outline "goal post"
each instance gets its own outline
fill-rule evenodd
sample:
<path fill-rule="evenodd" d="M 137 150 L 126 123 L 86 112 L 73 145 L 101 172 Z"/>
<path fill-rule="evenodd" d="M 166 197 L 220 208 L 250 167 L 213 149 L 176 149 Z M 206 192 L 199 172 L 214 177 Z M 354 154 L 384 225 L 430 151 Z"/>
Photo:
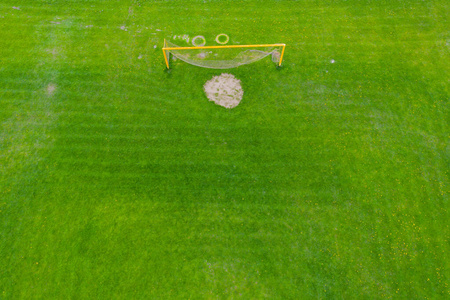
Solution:
<path fill-rule="evenodd" d="M 175 57 L 181 60 L 194 65 L 207 68 L 220 69 L 225 69 L 237 67 L 241 65 L 248 64 L 259 60 L 269 55 L 272 55 L 272 60 L 276 62 L 277 66 L 281 66 L 286 44 L 267 44 L 245 45 L 232 45 L 210 46 L 180 47 L 164 39 L 164 46 L 162 49 L 167 69 L 170 69 L 169 59 L 171 54 Z"/>
<path fill-rule="evenodd" d="M 167 69 L 169 69 L 169 54 L 166 49 L 167 45 L 166 43 L 166 39 L 164 39 L 164 43 L 163 50 L 164 57 Z"/>

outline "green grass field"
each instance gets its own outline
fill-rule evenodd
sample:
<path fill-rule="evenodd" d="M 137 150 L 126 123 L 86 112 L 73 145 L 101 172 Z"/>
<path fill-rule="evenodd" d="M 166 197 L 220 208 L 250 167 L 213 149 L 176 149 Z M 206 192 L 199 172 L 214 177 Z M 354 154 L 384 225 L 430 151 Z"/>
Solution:
<path fill-rule="evenodd" d="M 391 299 L 448 299 L 450 275 L 449 185 L 450 3 L 446 0 L 406 0 L 198 1 L 2 0 L 0 4 L 0 299 L 228 299 Z M 174 35 L 205 36 L 208 45 L 215 45 L 214 37 L 221 32 L 230 35 L 230 44 L 287 43 L 283 66 L 278 70 L 268 58 L 256 63 L 225 71 L 199 68 L 176 60 L 167 72 L 161 50 L 164 38 L 171 39 Z M 245 96 L 238 107 L 228 110 L 208 101 L 202 89 L 206 81 L 226 71 L 242 81 Z"/>

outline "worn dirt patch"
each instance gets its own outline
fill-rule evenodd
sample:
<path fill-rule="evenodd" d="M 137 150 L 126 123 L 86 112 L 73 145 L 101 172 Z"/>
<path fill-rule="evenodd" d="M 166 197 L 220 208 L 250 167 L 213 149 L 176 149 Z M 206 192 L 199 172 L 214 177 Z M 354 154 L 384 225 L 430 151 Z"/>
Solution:
<path fill-rule="evenodd" d="M 47 96 L 52 96 L 54 93 L 56 89 L 56 85 L 52 83 L 50 83 L 46 88 L 46 89 Z"/>
<path fill-rule="evenodd" d="M 54 48 L 52 49 L 46 49 L 46 52 L 52 55 L 53 59 L 56 59 L 59 54 L 60 51 L 58 49 Z"/>
<path fill-rule="evenodd" d="M 210 80 L 205 83 L 204 88 L 205 93 L 209 100 L 214 102 L 218 105 L 222 106 L 226 108 L 234 108 L 239 104 L 242 99 L 243 95 L 243 91 L 240 80 L 236 79 L 232 74 L 224 73 L 219 76 L 215 76 Z"/>

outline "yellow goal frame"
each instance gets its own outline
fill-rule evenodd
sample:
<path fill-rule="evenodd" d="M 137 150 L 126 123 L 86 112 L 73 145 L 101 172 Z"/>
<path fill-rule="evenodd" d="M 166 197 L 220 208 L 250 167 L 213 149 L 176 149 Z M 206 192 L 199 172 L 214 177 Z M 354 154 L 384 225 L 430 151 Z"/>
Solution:
<path fill-rule="evenodd" d="M 170 69 L 169 62 L 169 58 L 167 54 L 166 53 L 167 50 L 179 50 L 200 49 L 208 49 L 229 48 L 249 48 L 254 47 L 252 48 L 263 47 L 282 47 L 282 51 L 280 56 L 280 60 L 278 66 L 281 66 L 286 44 L 268 44 L 246 45 L 233 45 L 213 46 L 209 46 L 187 47 L 167 47 L 166 41 L 164 38 L 164 45 L 162 49 L 167 69 Z"/>

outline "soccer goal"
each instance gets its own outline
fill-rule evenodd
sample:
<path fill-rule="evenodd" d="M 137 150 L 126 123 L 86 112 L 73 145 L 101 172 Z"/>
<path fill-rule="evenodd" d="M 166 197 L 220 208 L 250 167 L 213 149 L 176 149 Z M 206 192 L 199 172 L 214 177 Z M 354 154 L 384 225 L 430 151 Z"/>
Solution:
<path fill-rule="evenodd" d="M 180 47 L 168 41 L 164 40 L 163 53 L 167 69 L 170 69 L 170 55 L 185 62 L 196 66 L 215 69 L 225 69 L 234 68 L 243 65 L 252 63 L 262 59 L 268 56 L 271 56 L 273 62 L 277 63 L 277 66 L 281 66 L 285 48 L 285 44 L 271 44 L 249 45 L 234 45 L 212 46 Z"/>

